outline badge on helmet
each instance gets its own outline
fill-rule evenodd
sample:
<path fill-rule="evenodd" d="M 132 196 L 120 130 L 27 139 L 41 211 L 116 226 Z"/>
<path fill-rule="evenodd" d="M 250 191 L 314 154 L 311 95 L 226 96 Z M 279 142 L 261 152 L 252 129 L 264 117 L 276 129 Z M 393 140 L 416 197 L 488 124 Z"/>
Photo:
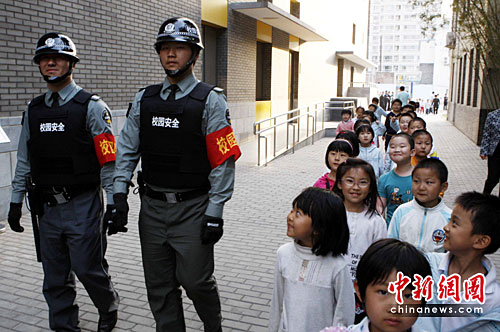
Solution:
<path fill-rule="evenodd" d="M 167 34 L 171 34 L 175 32 L 175 27 L 173 23 L 168 23 L 165 27 L 164 33 Z"/>

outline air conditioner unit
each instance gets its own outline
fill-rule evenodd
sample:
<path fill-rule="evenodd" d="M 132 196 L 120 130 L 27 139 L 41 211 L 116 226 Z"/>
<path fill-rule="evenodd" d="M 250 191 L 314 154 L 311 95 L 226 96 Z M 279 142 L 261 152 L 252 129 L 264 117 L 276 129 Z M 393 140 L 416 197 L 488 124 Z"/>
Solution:
<path fill-rule="evenodd" d="M 448 32 L 446 36 L 446 41 L 445 46 L 446 48 L 455 49 L 456 43 L 456 37 L 454 32 Z"/>

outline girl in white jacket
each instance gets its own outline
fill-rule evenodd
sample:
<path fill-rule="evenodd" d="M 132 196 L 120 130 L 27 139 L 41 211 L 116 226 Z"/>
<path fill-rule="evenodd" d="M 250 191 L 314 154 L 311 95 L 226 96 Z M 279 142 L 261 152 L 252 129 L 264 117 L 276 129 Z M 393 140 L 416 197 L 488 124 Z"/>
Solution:
<path fill-rule="evenodd" d="M 360 142 L 360 152 L 358 158 L 362 159 L 369 163 L 373 168 L 375 175 L 377 182 L 379 177 L 384 174 L 384 157 L 382 151 L 373 144 L 373 140 L 375 136 L 374 132 L 372 127 L 368 125 L 362 125 L 356 129 L 356 134 Z"/>
<path fill-rule="evenodd" d="M 357 265 L 362 255 L 371 244 L 379 239 L 387 237 L 386 223 L 376 210 L 376 204 L 378 197 L 377 185 L 375 175 L 372 166 L 365 161 L 355 158 L 348 158 L 345 163 L 338 167 L 335 188 L 335 192 L 339 194 L 343 199 L 347 214 L 347 220 L 349 228 L 349 235 L 350 239 L 347 253 L 345 256 L 349 265 L 352 280 L 355 281 Z M 357 321 L 363 317 L 363 311 L 360 303 L 357 303 L 356 310 Z"/>

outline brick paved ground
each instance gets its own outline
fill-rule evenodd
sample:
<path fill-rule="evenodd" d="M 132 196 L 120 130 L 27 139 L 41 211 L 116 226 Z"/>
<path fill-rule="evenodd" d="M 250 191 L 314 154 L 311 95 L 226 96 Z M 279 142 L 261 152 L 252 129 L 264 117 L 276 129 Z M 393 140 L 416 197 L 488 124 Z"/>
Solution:
<path fill-rule="evenodd" d="M 275 252 L 280 245 L 287 241 L 285 219 L 293 199 L 303 188 L 312 184 L 325 171 L 323 155 L 330 139 L 326 138 L 293 154 L 275 160 L 266 167 L 258 168 L 244 161 L 238 164 L 235 195 L 225 208 L 225 235 L 216 248 L 216 276 L 220 287 L 225 331 L 266 331 L 269 304 L 271 298 Z M 42 281 L 42 268 L 35 260 L 29 216 L 25 215 L 22 221 L 26 229 L 25 233 L 19 234 L 9 230 L 0 236 L 0 331 L 48 331 L 47 306 L 41 293 Z M 144 285 L 136 220 L 139 208 L 138 196 L 132 196 L 130 200 L 129 233 L 111 236 L 107 255 L 113 280 L 121 298 L 118 327 L 114 331 L 154 331 L 154 323 L 148 307 Z M 429 127 L 434 136 L 438 153 L 450 170 L 449 189 L 444 197 L 450 207 L 457 194 L 467 190 L 481 190 L 486 174 L 486 162 L 479 159 L 479 148 L 440 116 L 427 116 Z M 80 306 L 80 318 L 82 331 L 95 331 L 98 316 L 83 287 L 79 284 L 77 301 Z M 202 331 L 202 326 L 191 303 L 186 299 L 186 320 L 190 331 Z M 500 267 L 500 253 L 492 256 Z"/>

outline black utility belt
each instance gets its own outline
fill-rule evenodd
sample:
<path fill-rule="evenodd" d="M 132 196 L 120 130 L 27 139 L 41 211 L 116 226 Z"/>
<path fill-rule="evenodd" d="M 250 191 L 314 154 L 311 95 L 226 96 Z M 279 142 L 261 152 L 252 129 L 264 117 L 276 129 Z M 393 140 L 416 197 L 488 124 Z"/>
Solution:
<path fill-rule="evenodd" d="M 49 187 L 43 187 L 41 191 L 42 191 L 42 198 L 43 202 L 48 204 L 48 206 L 55 206 L 59 204 L 63 204 L 68 202 L 74 198 L 82 194 L 87 192 L 91 192 L 97 190 L 98 185 L 84 185 L 86 186 L 72 187 L 57 186 Z"/>
<path fill-rule="evenodd" d="M 200 188 L 189 191 L 183 192 L 162 192 L 156 191 L 147 186 L 146 186 L 144 194 L 149 197 L 153 199 L 164 201 L 171 203 L 177 203 L 185 201 L 196 198 L 203 195 L 207 194 L 210 188 Z"/>

